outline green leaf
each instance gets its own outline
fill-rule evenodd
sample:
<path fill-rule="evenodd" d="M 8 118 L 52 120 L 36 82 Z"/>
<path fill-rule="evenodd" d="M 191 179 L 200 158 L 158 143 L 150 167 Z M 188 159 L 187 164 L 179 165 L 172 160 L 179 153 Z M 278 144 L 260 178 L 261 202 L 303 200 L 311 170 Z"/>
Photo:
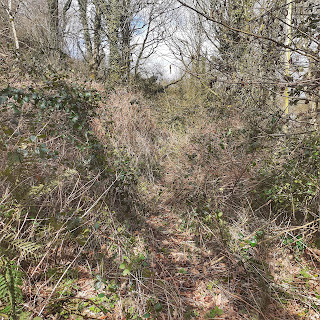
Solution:
<path fill-rule="evenodd" d="M 79 117 L 80 116 L 76 115 L 72 118 L 72 122 L 76 123 L 79 119 Z"/>
<path fill-rule="evenodd" d="M 99 296 L 97 297 L 101 298 L 105 297 L 105 294 L 103 293 L 101 293 L 97 295 Z"/>
<path fill-rule="evenodd" d="M 21 112 L 20 111 L 16 105 L 12 105 L 13 110 L 15 115 L 20 115 Z"/>
<path fill-rule="evenodd" d="M 301 275 L 306 279 L 312 278 L 311 277 L 311 276 L 306 270 L 302 269 L 300 272 Z"/>
<path fill-rule="evenodd" d="M 158 304 L 155 304 L 154 308 L 156 312 L 160 312 L 162 309 L 163 308 L 161 304 L 160 303 L 156 303 Z"/>
<path fill-rule="evenodd" d="M 94 288 L 97 290 L 101 289 L 102 286 L 102 282 L 100 281 L 96 281 L 94 284 Z"/>
<path fill-rule="evenodd" d="M 259 230 L 261 231 L 257 231 L 256 233 L 257 237 L 262 237 L 263 235 L 263 231 Z"/>
<path fill-rule="evenodd" d="M 46 108 L 46 102 L 44 101 L 43 100 L 40 104 L 40 108 L 42 109 Z"/>
<path fill-rule="evenodd" d="M 0 98 L 0 105 L 4 104 L 8 99 L 8 97 L 3 95 L 1 95 Z"/>
<path fill-rule="evenodd" d="M 30 139 L 31 142 L 35 142 L 37 139 L 37 137 L 33 135 L 31 135 L 29 139 Z"/>
<path fill-rule="evenodd" d="M 14 132 L 14 130 L 13 129 L 6 126 L 5 125 L 2 129 L 4 133 L 8 136 L 11 136 Z"/>
<path fill-rule="evenodd" d="M 31 315 L 31 313 L 29 312 L 23 312 L 19 314 L 19 320 L 29 320 Z"/>
<path fill-rule="evenodd" d="M 102 306 L 99 306 L 101 310 L 105 313 L 111 312 L 109 310 Z"/>
<path fill-rule="evenodd" d="M 206 314 L 205 318 L 208 319 L 213 319 L 217 316 L 219 316 L 223 314 L 223 310 L 222 310 L 216 306 L 215 308 L 210 310 L 210 312 Z"/>
<path fill-rule="evenodd" d="M 118 288 L 119 287 L 115 284 L 109 284 L 108 286 L 108 290 L 111 292 L 116 292 Z"/>
<path fill-rule="evenodd" d="M 119 267 L 121 269 L 125 269 L 126 268 L 126 264 L 125 263 L 121 263 Z"/>
<path fill-rule="evenodd" d="M 124 277 L 125 276 L 130 274 L 130 270 L 129 269 L 125 269 L 123 272 Z"/>
<path fill-rule="evenodd" d="M 145 260 L 145 256 L 142 254 L 140 254 L 139 259 L 141 260 Z"/>
<path fill-rule="evenodd" d="M 101 282 L 102 280 L 101 276 L 98 274 L 97 273 L 96 278 L 97 280 Z"/>
<path fill-rule="evenodd" d="M 252 241 L 251 239 L 249 243 L 250 243 L 251 247 L 253 247 L 257 246 L 257 241 L 256 237 L 253 237 Z"/>

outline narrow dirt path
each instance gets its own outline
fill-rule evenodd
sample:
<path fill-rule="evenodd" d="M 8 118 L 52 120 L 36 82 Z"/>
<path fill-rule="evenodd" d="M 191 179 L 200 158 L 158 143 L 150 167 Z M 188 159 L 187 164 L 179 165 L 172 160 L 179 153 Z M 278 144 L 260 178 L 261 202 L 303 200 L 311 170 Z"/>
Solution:
<path fill-rule="evenodd" d="M 227 252 L 222 252 L 218 245 L 215 248 L 212 243 L 210 248 L 206 247 L 203 243 L 200 246 L 199 239 L 188 225 L 189 222 L 180 217 L 169 209 L 165 209 L 160 215 L 153 215 L 148 219 L 149 233 L 149 240 L 152 261 L 151 266 L 156 271 L 156 278 L 161 280 L 169 286 L 172 294 L 176 297 L 176 301 L 179 307 L 172 319 L 210 319 L 210 316 L 215 319 L 243 319 L 236 315 L 235 311 L 230 301 L 231 296 L 227 297 L 226 293 L 219 288 L 218 281 L 221 277 L 225 276 L 226 281 L 233 282 L 226 273 L 232 263 L 228 257 Z"/>
<path fill-rule="evenodd" d="M 201 229 L 196 233 L 190 219 L 182 217 L 169 208 L 164 208 L 160 214 L 150 216 L 147 223 L 149 230 L 145 230 L 144 235 L 148 240 L 151 253 L 151 266 L 155 273 L 155 279 L 163 284 L 158 293 L 160 298 L 167 294 L 167 304 L 172 306 L 171 315 L 169 311 L 162 319 L 228 319 L 232 320 L 251 319 L 277 319 L 281 320 L 297 318 L 266 298 L 267 294 L 263 292 L 261 285 L 256 278 L 254 274 L 247 270 L 240 260 L 235 258 L 234 254 L 231 254 L 221 242 L 218 235 L 213 234 L 211 239 L 201 239 Z M 210 230 L 206 230 L 208 234 Z"/>

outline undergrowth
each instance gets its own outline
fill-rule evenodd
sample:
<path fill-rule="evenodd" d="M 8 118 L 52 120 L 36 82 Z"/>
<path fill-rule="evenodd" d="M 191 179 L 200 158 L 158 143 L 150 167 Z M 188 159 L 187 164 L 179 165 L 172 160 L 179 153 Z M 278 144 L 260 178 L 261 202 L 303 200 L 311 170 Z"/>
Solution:
<path fill-rule="evenodd" d="M 253 124 L 250 117 L 236 115 L 235 110 L 219 105 L 213 109 L 213 97 L 199 95 L 186 97 L 181 88 L 160 92 L 153 100 L 124 87 L 108 93 L 99 83 L 80 84 L 54 72 L 47 72 L 43 80 L 19 86 L 7 86 L 0 91 L 1 125 L 0 209 L 1 213 L 0 248 L 0 315 L 8 318 L 83 319 L 87 318 L 134 319 L 217 319 L 230 317 L 234 319 L 268 319 L 268 313 L 276 319 L 293 318 L 308 309 L 308 316 L 319 312 L 319 291 L 317 267 L 320 262 L 318 197 L 319 193 L 319 133 L 299 135 L 298 127 L 287 136 L 282 130 L 279 116 L 271 110 L 260 115 L 261 125 Z M 290 265 L 290 274 L 285 274 Z"/>

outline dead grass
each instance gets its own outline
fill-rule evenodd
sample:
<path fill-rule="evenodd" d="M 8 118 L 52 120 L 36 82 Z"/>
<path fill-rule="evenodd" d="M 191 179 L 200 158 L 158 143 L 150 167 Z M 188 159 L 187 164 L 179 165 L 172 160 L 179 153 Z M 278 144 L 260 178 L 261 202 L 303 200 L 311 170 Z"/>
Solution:
<path fill-rule="evenodd" d="M 282 225 L 274 216 L 271 202 L 255 205 L 252 192 L 263 155 L 246 148 L 246 138 L 238 129 L 244 127 L 238 118 L 221 122 L 196 114 L 191 123 L 174 125 L 168 120 L 176 110 L 162 112 L 139 95 L 126 89 L 120 89 L 102 99 L 96 114 L 87 120 L 99 146 L 99 151 L 104 157 L 103 166 L 89 166 L 88 162 L 93 153 L 86 143 L 85 137 L 75 134 L 63 111 L 46 114 L 45 120 L 36 118 L 30 105 L 26 105 L 23 114 L 18 117 L 10 111 L 1 115 L 2 129 L 6 126 L 13 130 L 8 139 L 8 148 L 2 151 L 1 174 L 5 176 L 1 184 L 2 203 L 9 208 L 17 201 L 15 222 L 19 227 L 19 236 L 45 244 L 40 261 L 22 262 L 22 268 L 28 274 L 23 287 L 27 308 L 32 315 L 42 314 L 48 319 L 63 314 L 71 319 L 78 316 L 105 319 L 132 319 L 136 316 L 158 319 L 208 319 L 214 315 L 215 319 L 317 319 L 319 288 L 317 250 L 304 248 L 296 253 L 294 243 L 285 247 L 283 243 L 284 236 L 296 236 L 287 219 Z M 34 155 L 10 164 L 10 154 L 19 146 L 31 152 L 42 143 L 57 156 L 39 159 Z M 304 234 L 306 244 L 312 236 L 311 226 Z M 5 168 L 9 165 L 15 175 L 6 176 Z M 251 245 L 260 230 L 264 232 L 257 239 L 258 245 Z M 124 268 L 129 268 L 129 274 L 123 274 Z M 108 312 L 101 311 L 97 306 L 106 308 Z M 38 140 L 30 139 L 31 135 L 38 136 Z M 204 116 L 204 110 L 198 112 Z"/>

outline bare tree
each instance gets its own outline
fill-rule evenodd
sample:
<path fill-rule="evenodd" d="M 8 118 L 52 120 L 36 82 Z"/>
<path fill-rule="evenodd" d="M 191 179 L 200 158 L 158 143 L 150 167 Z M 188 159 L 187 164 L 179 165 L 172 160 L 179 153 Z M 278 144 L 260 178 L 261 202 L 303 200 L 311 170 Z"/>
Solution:
<path fill-rule="evenodd" d="M 244 109 L 244 114 L 250 114 L 255 115 L 252 119 L 258 128 L 263 120 L 256 115 L 264 113 L 267 115 L 281 110 L 285 114 L 290 106 L 291 111 L 298 101 L 310 93 L 315 87 L 319 88 L 319 81 L 315 73 L 306 72 L 315 66 L 320 67 L 318 31 L 316 24 L 316 14 L 320 9 L 317 4 L 307 1 L 302 3 L 289 1 L 253 1 L 204 0 L 195 2 L 180 0 L 176 0 L 181 6 L 182 13 L 186 18 L 186 10 L 199 17 L 199 21 L 195 24 L 200 26 L 206 36 L 206 40 L 202 46 L 201 54 L 207 61 L 208 66 L 205 75 L 200 76 L 189 66 L 194 55 L 190 54 L 186 58 L 187 47 L 196 48 L 194 38 L 183 39 L 184 32 L 179 32 L 174 45 L 176 57 L 180 57 L 189 73 L 196 77 L 209 80 L 210 91 L 215 93 L 215 98 L 219 97 L 225 106 L 232 104 Z M 312 100 L 316 101 L 316 95 L 312 93 Z"/>
<path fill-rule="evenodd" d="M 134 74 L 136 78 L 143 63 L 148 59 L 156 52 L 157 48 L 165 43 L 165 37 L 170 38 L 170 25 L 173 20 L 172 11 L 174 7 L 171 1 L 166 1 L 166 2 L 159 0 L 160 1 L 146 2 L 143 9 L 136 13 L 139 18 L 137 23 L 133 28 L 133 33 L 138 35 L 137 40 L 132 43 L 132 51 L 135 57 L 134 62 Z"/>
<path fill-rule="evenodd" d="M 48 7 L 49 17 L 50 41 L 50 45 L 53 50 L 57 51 L 60 49 L 61 41 L 59 26 L 59 4 L 58 0 L 47 0 Z"/>
<path fill-rule="evenodd" d="M 91 42 L 89 25 L 88 20 L 88 11 L 87 13 L 88 7 L 88 1 L 86 0 L 78 0 L 79 11 L 80 17 L 80 21 L 82 25 L 82 31 L 84 36 L 85 46 L 85 58 L 89 60 L 91 59 L 92 55 L 92 46 Z"/>
<path fill-rule="evenodd" d="M 18 10 L 19 6 L 19 2 L 15 9 L 14 10 L 12 0 L 8 0 L 5 4 L 2 0 L 1 3 L 1 7 L 6 11 L 8 18 L 12 34 L 14 45 L 16 51 L 18 54 L 20 47 L 20 45 L 17 34 L 15 20 L 16 14 Z"/>

